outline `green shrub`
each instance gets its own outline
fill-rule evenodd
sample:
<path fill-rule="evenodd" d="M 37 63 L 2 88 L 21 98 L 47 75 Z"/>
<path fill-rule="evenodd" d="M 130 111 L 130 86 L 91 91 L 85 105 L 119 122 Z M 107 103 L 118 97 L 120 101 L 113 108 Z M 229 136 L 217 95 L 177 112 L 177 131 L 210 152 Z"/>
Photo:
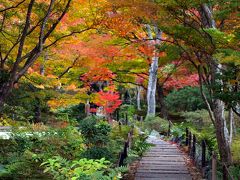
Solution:
<path fill-rule="evenodd" d="M 140 157 L 152 146 L 154 146 L 150 143 L 149 143 L 146 141 L 148 137 L 146 134 L 142 134 L 138 136 L 133 139 L 132 146 L 131 150 L 136 152 L 136 154 Z"/>
<path fill-rule="evenodd" d="M 0 177 L 14 179 L 25 179 L 38 177 L 38 179 L 48 179 L 47 175 L 42 175 L 43 168 L 39 166 L 42 162 L 56 155 L 59 155 L 65 158 L 70 159 L 75 159 L 80 157 L 80 155 L 84 148 L 83 144 L 83 140 L 80 134 L 76 129 L 77 128 L 69 127 L 68 128 L 56 130 L 51 130 L 47 132 L 27 132 L 21 131 L 15 132 L 11 140 L 0 140 L 0 146 L 4 148 L 0 148 L 0 164 L 3 164 L 5 171 Z"/>
<path fill-rule="evenodd" d="M 238 164 L 239 165 L 230 166 L 229 168 L 230 174 L 234 177 L 232 178 L 238 179 L 240 176 L 240 165 Z"/>
<path fill-rule="evenodd" d="M 121 105 L 120 110 L 120 114 L 123 118 L 127 112 L 130 118 L 131 117 L 135 114 L 136 110 L 135 106 L 126 104 L 122 104 L 124 105 Z"/>
<path fill-rule="evenodd" d="M 124 168 L 117 168 L 109 170 L 110 164 L 111 163 L 103 158 L 98 160 L 86 159 L 87 158 L 79 159 L 80 160 L 69 161 L 59 156 L 56 156 L 52 158 L 41 164 L 45 167 L 44 173 L 48 172 L 53 175 L 54 179 L 61 180 L 70 179 L 75 180 L 79 179 L 84 180 L 101 179 L 106 180 L 112 179 L 116 179 L 116 180 L 121 178 L 121 172 L 125 172 L 127 170 Z"/>
<path fill-rule="evenodd" d="M 128 135 L 128 133 L 131 129 L 131 127 L 126 125 L 122 125 L 120 126 L 118 125 L 113 127 L 111 132 L 110 135 L 111 139 L 118 139 L 118 138 L 122 139 L 126 139 Z"/>
<path fill-rule="evenodd" d="M 180 111 L 194 111 L 200 109 L 205 109 L 206 107 L 206 106 L 201 96 L 199 87 L 191 87 L 187 86 L 189 87 L 185 87 L 179 90 L 174 90 L 166 96 L 165 100 L 167 105 L 168 109 L 174 112 L 175 111 L 179 112 Z"/>
<path fill-rule="evenodd" d="M 57 115 L 59 114 L 60 116 L 60 120 L 61 118 L 61 114 L 68 114 L 68 118 L 70 122 L 74 122 L 74 121 L 82 119 L 86 117 L 85 109 L 85 105 L 81 103 L 82 104 L 77 105 L 73 105 L 71 106 L 58 108 L 55 113 Z M 66 117 L 62 117 L 64 118 Z M 63 119 L 65 120 L 67 119 Z"/>
<path fill-rule="evenodd" d="M 209 115 L 208 111 L 203 109 L 204 110 L 200 110 L 188 112 L 181 112 L 181 116 L 185 118 L 185 121 L 191 124 L 200 129 L 201 129 L 205 126 L 207 126 L 211 124 L 212 124 L 212 122 L 209 116 Z"/>
<path fill-rule="evenodd" d="M 149 131 L 154 130 L 155 130 L 159 132 L 160 133 L 166 134 L 168 131 L 169 122 L 168 121 L 163 119 L 159 117 L 148 116 L 148 118 L 147 116 L 143 123 L 143 128 L 146 129 L 151 130 Z"/>
<path fill-rule="evenodd" d="M 136 138 L 133 138 L 133 140 L 130 151 L 129 151 L 127 159 L 126 158 L 125 163 L 129 164 L 130 163 L 131 163 L 136 160 L 143 156 L 143 155 L 149 148 L 153 146 L 151 143 L 149 143 L 146 141 L 148 137 L 146 134 L 142 134 L 140 135 L 134 137 Z"/>
<path fill-rule="evenodd" d="M 110 140 L 109 135 L 111 130 L 111 126 L 105 121 L 99 120 L 95 116 L 91 116 L 86 118 L 80 122 L 80 129 L 82 136 L 83 134 L 85 145 L 86 143 L 87 149 L 81 154 L 81 158 L 82 157 L 93 159 L 107 158 L 109 161 L 113 156 L 112 152 L 108 146 Z"/>
<path fill-rule="evenodd" d="M 82 136 L 83 134 L 85 144 L 89 147 L 95 146 L 104 147 L 107 143 L 109 140 L 109 134 L 111 130 L 111 126 L 106 122 L 97 120 L 97 117 L 93 116 L 90 116 L 80 121 L 80 129 Z"/>
<path fill-rule="evenodd" d="M 186 130 L 184 129 L 186 129 L 183 123 L 179 123 L 181 124 L 175 124 L 172 126 L 171 127 L 170 131 L 172 136 L 177 137 L 183 137 L 186 133 L 185 134 Z"/>
<path fill-rule="evenodd" d="M 94 146 L 92 147 L 91 147 L 87 149 L 81 154 L 81 158 L 82 157 L 90 159 L 100 159 L 104 157 L 105 158 L 109 160 L 111 160 L 113 158 L 112 149 L 109 149 L 112 147 L 102 147 Z"/>

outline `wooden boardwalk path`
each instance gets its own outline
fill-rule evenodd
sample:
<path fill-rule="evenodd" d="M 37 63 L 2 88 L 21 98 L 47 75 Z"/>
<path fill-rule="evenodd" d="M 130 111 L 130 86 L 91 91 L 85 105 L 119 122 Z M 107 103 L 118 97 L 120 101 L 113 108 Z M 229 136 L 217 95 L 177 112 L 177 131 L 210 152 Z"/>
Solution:
<path fill-rule="evenodd" d="M 149 141 L 152 143 L 156 145 L 150 149 L 142 158 L 140 162 L 140 164 L 136 172 L 135 176 L 135 180 L 191 180 L 192 178 L 189 172 L 185 163 L 184 156 L 184 154 L 180 152 L 176 145 L 173 145 L 160 139 L 157 139 Z"/>

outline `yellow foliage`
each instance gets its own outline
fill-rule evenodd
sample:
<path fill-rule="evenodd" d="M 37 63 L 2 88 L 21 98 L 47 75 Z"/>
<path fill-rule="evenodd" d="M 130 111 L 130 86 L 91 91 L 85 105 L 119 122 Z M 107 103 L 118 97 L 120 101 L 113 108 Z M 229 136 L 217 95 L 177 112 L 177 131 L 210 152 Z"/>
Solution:
<path fill-rule="evenodd" d="M 239 135 L 233 139 L 232 146 L 232 151 L 233 161 L 237 163 L 240 163 L 240 150 L 239 152 L 240 148 L 240 136 Z"/>
<path fill-rule="evenodd" d="M 30 126 L 33 131 L 45 131 L 49 129 L 50 128 L 42 123 L 32 123 L 34 124 L 30 124 L 32 125 Z"/>

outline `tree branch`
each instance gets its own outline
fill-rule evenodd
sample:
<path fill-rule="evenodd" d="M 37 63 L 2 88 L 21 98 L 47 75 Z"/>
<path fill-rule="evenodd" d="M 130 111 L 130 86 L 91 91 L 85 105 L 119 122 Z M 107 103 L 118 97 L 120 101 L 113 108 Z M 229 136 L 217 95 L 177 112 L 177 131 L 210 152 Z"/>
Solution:
<path fill-rule="evenodd" d="M 201 71 L 201 67 L 199 64 L 198 69 L 199 79 L 200 91 L 204 101 L 207 107 L 207 109 L 209 113 L 210 118 L 212 122 L 214 125 L 214 126 L 216 125 L 215 122 L 213 112 L 211 106 L 208 101 L 205 93 L 204 92 L 203 87 L 202 76 Z"/>
<path fill-rule="evenodd" d="M 76 58 L 75 59 L 72 64 L 71 66 L 70 66 L 65 70 L 58 76 L 58 79 L 60 79 L 67 73 L 68 73 L 71 68 L 73 68 L 77 61 L 79 60 L 80 56 L 80 55 Z"/>
<path fill-rule="evenodd" d="M 15 5 L 13 6 L 2 9 L 0 9 L 0 13 L 4 12 L 8 10 L 16 8 L 24 2 L 26 1 L 24 0 L 21 1 Z"/>
<path fill-rule="evenodd" d="M 11 72 L 13 75 L 14 76 L 18 67 L 19 63 L 20 63 L 23 50 L 24 44 L 25 44 L 25 40 L 27 36 L 28 29 L 30 25 L 30 21 L 32 12 L 33 6 L 35 2 L 35 0 L 31 0 L 28 6 L 27 14 L 26 16 L 26 20 L 24 28 L 22 32 L 22 35 L 20 39 L 20 43 L 18 49 L 16 60 L 11 71 Z"/>

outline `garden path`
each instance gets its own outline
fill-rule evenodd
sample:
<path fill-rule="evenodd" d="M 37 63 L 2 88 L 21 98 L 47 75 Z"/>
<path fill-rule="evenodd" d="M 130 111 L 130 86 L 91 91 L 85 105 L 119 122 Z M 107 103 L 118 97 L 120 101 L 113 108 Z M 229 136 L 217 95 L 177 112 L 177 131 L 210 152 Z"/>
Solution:
<path fill-rule="evenodd" d="M 136 172 L 135 176 L 135 180 L 191 180 L 192 178 L 189 172 L 184 158 L 185 156 L 177 147 L 176 145 L 162 140 L 160 138 L 156 138 L 150 137 L 149 142 L 153 143 L 155 146 L 152 147 L 142 158 Z"/>

